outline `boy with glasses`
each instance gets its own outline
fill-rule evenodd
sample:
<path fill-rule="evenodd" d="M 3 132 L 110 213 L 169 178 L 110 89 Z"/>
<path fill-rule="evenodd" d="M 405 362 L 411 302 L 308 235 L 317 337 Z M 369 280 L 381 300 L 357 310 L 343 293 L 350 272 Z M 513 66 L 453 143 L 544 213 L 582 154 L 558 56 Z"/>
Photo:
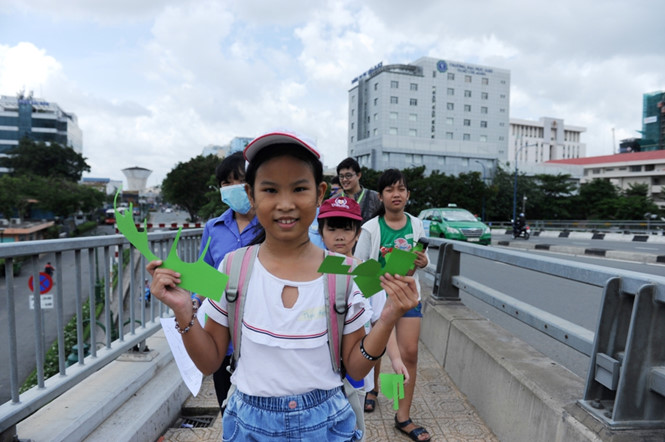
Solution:
<path fill-rule="evenodd" d="M 361 173 L 359 164 L 355 159 L 348 157 L 337 165 L 337 172 L 341 187 L 341 191 L 332 196 L 346 196 L 354 199 L 360 205 L 363 222 L 365 222 L 374 216 L 376 212 L 381 205 L 377 192 L 372 190 L 363 188 L 360 184 Z"/>

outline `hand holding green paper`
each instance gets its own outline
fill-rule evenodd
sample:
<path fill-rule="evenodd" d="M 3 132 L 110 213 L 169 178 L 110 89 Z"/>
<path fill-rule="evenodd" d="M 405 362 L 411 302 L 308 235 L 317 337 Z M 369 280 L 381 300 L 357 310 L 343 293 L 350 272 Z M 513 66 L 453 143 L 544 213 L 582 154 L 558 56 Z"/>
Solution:
<path fill-rule="evenodd" d="M 209 244 L 210 237 L 202 254 L 196 262 L 190 263 L 182 261 L 177 254 L 177 244 L 182 230 L 179 229 L 170 251 L 162 266 L 182 274 L 180 287 L 203 296 L 219 301 L 227 284 L 228 276 L 209 265 L 203 260 Z M 118 211 L 116 205 L 119 191 L 114 198 L 114 208 L 116 221 L 118 229 L 129 241 L 136 248 L 150 261 L 159 259 L 150 249 L 146 232 L 138 232 L 134 223 L 132 207 L 123 214 Z"/>
<path fill-rule="evenodd" d="M 389 399 L 393 399 L 393 410 L 399 410 L 399 399 L 404 399 L 404 375 L 400 374 L 380 373 L 380 387 L 382 394 Z"/>
<path fill-rule="evenodd" d="M 337 274 L 349 274 L 355 276 L 354 281 L 365 297 L 368 298 L 382 290 L 380 280 L 380 276 L 387 273 L 391 274 L 406 275 L 414 266 L 417 255 L 412 251 L 404 251 L 399 249 L 395 249 L 386 255 L 386 265 L 382 269 L 379 262 L 373 259 L 368 260 L 362 263 L 349 272 L 350 266 L 343 264 L 344 257 L 331 255 L 327 256 L 317 271 L 322 273 Z"/>

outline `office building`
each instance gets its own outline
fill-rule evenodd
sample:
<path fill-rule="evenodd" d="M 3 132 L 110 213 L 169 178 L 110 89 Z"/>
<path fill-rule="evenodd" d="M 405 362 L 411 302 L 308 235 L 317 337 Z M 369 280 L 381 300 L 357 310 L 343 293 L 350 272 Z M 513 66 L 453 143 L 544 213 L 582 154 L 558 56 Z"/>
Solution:
<path fill-rule="evenodd" d="M 510 79 L 510 70 L 427 57 L 423 57 L 410 64 L 377 65 L 352 80 L 352 87 L 348 93 L 348 155 L 357 159 L 360 165 L 376 170 L 425 166 L 427 173 L 437 170 L 443 173 L 452 174 L 481 170 L 481 166 L 486 166 L 491 173 L 498 161 L 505 162 L 508 158 Z"/>
<path fill-rule="evenodd" d="M 203 148 L 202 154 L 203 156 L 214 155 L 223 158 L 235 152 L 244 150 L 245 146 L 251 142 L 254 138 L 242 137 L 234 137 L 229 144 L 225 145 L 208 145 Z"/>
<path fill-rule="evenodd" d="M 55 143 L 70 147 L 78 153 L 82 155 L 82 134 L 75 114 L 63 111 L 59 105 L 45 100 L 21 93 L 16 97 L 0 96 L 0 154 L 4 153 L 18 145 L 22 138 L 27 137 L 38 142 Z"/>
<path fill-rule="evenodd" d="M 510 132 L 508 152 L 508 161 L 517 161 L 520 166 L 527 164 L 536 164 L 554 160 L 586 157 L 586 144 L 581 141 L 581 134 L 586 131 L 584 127 L 565 125 L 563 119 L 546 117 L 542 117 L 538 121 L 534 121 L 510 118 Z"/>
<path fill-rule="evenodd" d="M 640 143 L 641 150 L 660 150 L 665 149 L 665 91 L 660 91 L 643 94 L 642 134 L 642 139 Z"/>

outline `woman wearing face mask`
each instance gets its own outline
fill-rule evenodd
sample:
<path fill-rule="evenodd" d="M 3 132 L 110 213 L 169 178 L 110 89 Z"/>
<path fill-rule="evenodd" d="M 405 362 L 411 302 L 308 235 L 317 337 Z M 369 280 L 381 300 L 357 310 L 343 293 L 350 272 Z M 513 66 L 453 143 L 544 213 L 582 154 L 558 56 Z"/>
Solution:
<path fill-rule="evenodd" d="M 242 152 L 237 152 L 228 156 L 220 163 L 215 172 L 217 180 L 220 184 L 221 200 L 230 207 L 217 218 L 213 218 L 206 223 L 201 242 L 199 253 L 202 253 L 209 238 L 210 244 L 203 260 L 216 269 L 226 254 L 236 249 L 250 244 L 261 230 L 245 190 L 245 162 Z M 226 357 L 221 366 L 213 376 L 218 402 L 223 411 L 222 405 L 230 387 L 230 374 L 227 368 L 230 362 L 233 349 L 230 344 Z M 197 300 L 200 307 L 202 298 L 193 293 L 192 298 Z"/>

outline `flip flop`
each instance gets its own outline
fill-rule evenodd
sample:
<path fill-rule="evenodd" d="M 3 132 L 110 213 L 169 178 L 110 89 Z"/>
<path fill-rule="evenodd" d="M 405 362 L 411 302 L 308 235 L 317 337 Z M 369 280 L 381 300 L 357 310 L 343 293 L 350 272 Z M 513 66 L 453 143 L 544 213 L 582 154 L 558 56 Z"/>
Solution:
<path fill-rule="evenodd" d="M 378 397 L 378 393 L 376 390 L 372 390 L 368 392 L 367 392 L 365 397 L 364 406 L 364 412 L 369 413 L 374 411 L 376 406 L 376 401 Z M 375 399 L 369 399 L 368 395 L 373 395 Z"/>
<path fill-rule="evenodd" d="M 421 427 L 417 427 L 409 432 L 403 429 L 414 422 L 410 418 L 403 422 L 399 422 L 395 414 L 395 426 L 399 431 L 407 436 L 414 441 L 419 442 L 425 442 L 431 440 L 431 436 L 425 428 Z M 429 437 L 426 439 L 421 439 L 418 437 L 422 434 L 427 434 Z"/>

